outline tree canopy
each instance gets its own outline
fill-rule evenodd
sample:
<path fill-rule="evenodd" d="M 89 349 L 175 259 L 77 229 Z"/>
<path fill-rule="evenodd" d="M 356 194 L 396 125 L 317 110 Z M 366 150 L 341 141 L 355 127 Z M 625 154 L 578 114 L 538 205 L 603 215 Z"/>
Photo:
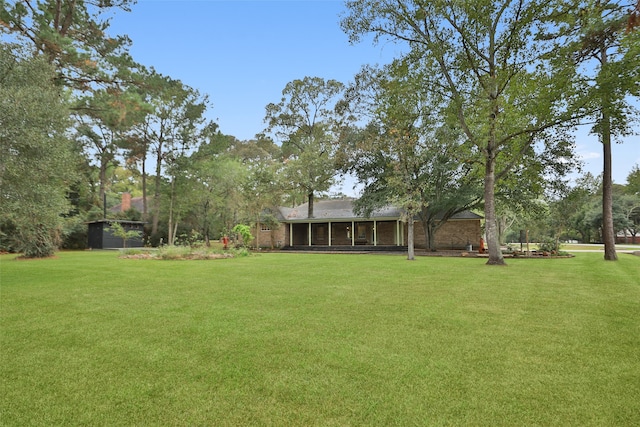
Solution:
<path fill-rule="evenodd" d="M 56 69 L 54 80 L 59 84 L 83 91 L 92 90 L 98 87 L 118 82 L 131 80 L 131 69 L 136 67 L 128 52 L 130 41 L 126 36 L 110 37 L 107 32 L 110 23 L 106 13 L 115 8 L 127 10 L 136 0 L 112 0 L 108 1 L 96 0 L 22 0 L 8 3 L 4 0 L 0 0 L 0 31 L 10 34 L 39 54 Z"/>
<path fill-rule="evenodd" d="M 330 196 L 331 188 L 348 172 L 364 190 L 355 206 L 365 215 L 386 203 L 401 207 L 410 226 L 416 217 L 424 225 L 427 247 L 433 248 L 433 236 L 452 215 L 465 209 L 484 209 L 490 264 L 504 264 L 500 247 L 516 227 L 532 226 L 538 236 L 605 242 L 608 249 L 615 234 L 636 236 L 638 228 L 636 169 L 625 186 L 612 185 L 610 162 L 610 143 L 632 131 L 637 116 L 632 104 L 639 91 L 637 4 L 605 0 L 514 0 L 461 2 L 448 0 L 348 0 L 341 24 L 353 43 L 368 35 L 404 44 L 408 49 L 389 64 L 365 66 L 350 85 L 320 77 L 302 77 L 286 83 L 280 99 L 266 105 L 264 133 L 246 142 L 222 133 L 210 116 L 209 96 L 175 78 L 136 63 L 129 53 L 129 37 L 109 35 L 111 13 L 128 9 L 135 0 L 25 0 L 10 2 L 0 0 L 1 70 L 0 129 L 1 249 L 21 250 L 29 256 L 49 256 L 60 240 L 65 247 L 81 248 L 86 240 L 86 222 L 106 217 L 150 221 L 145 231 L 146 243 L 175 242 L 185 235 L 210 239 L 227 233 L 238 223 L 275 227 L 273 207 L 309 201 L 308 218 L 313 218 L 314 198 Z M 567 175 L 576 166 L 573 127 L 586 124 L 602 139 L 605 162 L 602 177 L 586 177 L 569 189 Z M 140 211 L 113 212 L 123 192 L 131 192 Z"/>
<path fill-rule="evenodd" d="M 55 70 L 41 58 L 19 59 L 23 56 L 16 52 L 17 47 L 9 45 L 0 45 L 0 215 L 3 229 L 14 230 L 10 235 L 1 234 L 2 240 L 9 239 L 5 244 L 29 257 L 42 257 L 52 255 L 61 237 L 61 214 L 67 212 L 69 208 L 66 197 L 69 186 L 74 179 L 70 141 L 64 135 L 69 122 L 68 104 L 59 87 L 53 86 L 52 79 Z"/>
<path fill-rule="evenodd" d="M 343 84 L 335 80 L 327 80 L 317 77 L 307 77 L 289 82 L 282 91 L 283 96 L 280 102 L 267 104 L 265 121 L 268 125 L 267 132 L 274 134 L 282 143 L 283 154 L 286 160 L 285 175 L 292 189 L 302 189 L 308 200 L 308 218 L 313 217 L 313 203 L 315 194 L 327 191 L 335 183 L 336 168 L 334 157 L 336 142 L 335 124 L 337 119 L 335 112 L 335 104 L 344 88 Z"/>
<path fill-rule="evenodd" d="M 405 56 L 408 63 L 419 64 L 432 79 L 422 87 L 449 100 L 445 114 L 454 116 L 467 141 L 468 151 L 483 169 L 486 231 L 489 250 L 489 264 L 505 264 L 501 252 L 496 220 L 495 194 L 497 181 L 509 176 L 515 166 L 522 163 L 525 155 L 541 141 L 545 144 L 563 144 L 564 141 L 545 137 L 550 129 L 573 123 L 581 114 L 580 99 L 575 97 L 572 68 L 561 68 L 547 59 L 554 46 L 536 38 L 536 28 L 550 11 L 548 1 L 501 1 L 478 0 L 473 2 L 374 0 L 347 1 L 348 14 L 340 22 L 353 43 L 369 33 L 377 40 L 388 38 L 408 43 L 411 51 Z"/>

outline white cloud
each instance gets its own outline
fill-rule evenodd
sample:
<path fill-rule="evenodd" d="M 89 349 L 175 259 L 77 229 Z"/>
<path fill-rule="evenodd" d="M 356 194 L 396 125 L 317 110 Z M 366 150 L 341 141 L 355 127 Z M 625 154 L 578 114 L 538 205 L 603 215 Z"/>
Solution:
<path fill-rule="evenodd" d="M 601 153 L 592 151 L 588 152 L 584 152 L 578 153 L 578 157 L 582 160 L 586 160 L 597 159 L 601 158 Z"/>

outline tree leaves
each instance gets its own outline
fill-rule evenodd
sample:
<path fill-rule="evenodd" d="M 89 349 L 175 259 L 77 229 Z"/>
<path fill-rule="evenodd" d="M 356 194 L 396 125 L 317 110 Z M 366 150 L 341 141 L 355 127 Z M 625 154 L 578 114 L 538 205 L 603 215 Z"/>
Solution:
<path fill-rule="evenodd" d="M 12 247 L 30 257 L 50 256 L 56 248 L 60 222 L 60 214 L 67 210 L 66 191 L 75 174 L 71 164 L 71 146 L 64 134 L 68 121 L 68 107 L 60 90 L 52 85 L 53 69 L 40 58 L 20 59 L 14 47 L 2 44 L 0 48 L 0 127 L 0 186 L 2 198 L 0 205 L 0 227 L 15 227 L 15 232 L 9 236 L 13 241 Z"/>

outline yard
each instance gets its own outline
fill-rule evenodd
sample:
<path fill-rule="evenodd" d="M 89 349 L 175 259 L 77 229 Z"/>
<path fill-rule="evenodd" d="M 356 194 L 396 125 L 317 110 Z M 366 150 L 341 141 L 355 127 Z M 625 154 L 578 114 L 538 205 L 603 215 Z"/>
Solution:
<path fill-rule="evenodd" d="M 619 262 L 604 262 L 600 253 L 580 253 L 569 259 L 511 259 L 507 268 L 486 266 L 484 259 L 423 257 L 409 263 L 402 255 L 341 255 L 266 253 L 250 257 L 207 261 L 171 261 L 119 259 L 115 252 L 61 252 L 56 259 L 16 261 L 9 255 L 0 256 L 1 377 L 0 424 L 9 426 L 54 425 L 300 425 L 495 425 L 640 425 L 640 257 L 621 253 Z"/>

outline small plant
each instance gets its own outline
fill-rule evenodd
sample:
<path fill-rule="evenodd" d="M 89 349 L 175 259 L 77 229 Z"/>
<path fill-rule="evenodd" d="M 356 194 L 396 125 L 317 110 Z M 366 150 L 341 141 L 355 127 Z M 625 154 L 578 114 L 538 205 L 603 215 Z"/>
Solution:
<path fill-rule="evenodd" d="M 237 257 L 247 257 L 251 255 L 249 251 L 245 248 L 239 248 L 234 251 L 234 256 Z"/>
<path fill-rule="evenodd" d="M 543 252 L 551 253 L 555 253 L 554 254 L 559 252 L 559 244 L 557 240 L 551 237 L 542 238 L 538 245 L 539 250 Z"/>
<path fill-rule="evenodd" d="M 143 251 L 139 249 L 125 249 L 121 251 L 121 254 L 126 256 L 129 255 L 138 255 L 142 253 L 143 253 Z"/>
<path fill-rule="evenodd" d="M 122 238 L 123 242 L 123 248 L 127 248 L 126 244 L 127 240 L 134 238 L 141 237 L 142 233 L 141 231 L 133 230 L 128 230 L 128 231 L 123 228 L 121 224 L 117 223 L 112 223 L 109 229 L 113 236 L 117 237 Z"/>
<path fill-rule="evenodd" d="M 241 236 L 243 245 L 244 247 L 248 247 L 250 243 L 254 238 L 251 233 L 251 229 L 248 225 L 238 224 L 232 230 L 233 232 L 238 234 Z"/>
<path fill-rule="evenodd" d="M 178 237 L 175 245 L 180 246 L 190 246 L 195 248 L 197 247 L 201 247 L 205 246 L 204 238 L 197 230 L 193 230 L 188 234 L 184 233 L 179 236 Z"/>
<path fill-rule="evenodd" d="M 190 252 L 190 248 L 187 246 L 164 246 L 159 249 L 158 254 L 158 258 L 165 260 L 170 260 L 185 259 Z"/>

